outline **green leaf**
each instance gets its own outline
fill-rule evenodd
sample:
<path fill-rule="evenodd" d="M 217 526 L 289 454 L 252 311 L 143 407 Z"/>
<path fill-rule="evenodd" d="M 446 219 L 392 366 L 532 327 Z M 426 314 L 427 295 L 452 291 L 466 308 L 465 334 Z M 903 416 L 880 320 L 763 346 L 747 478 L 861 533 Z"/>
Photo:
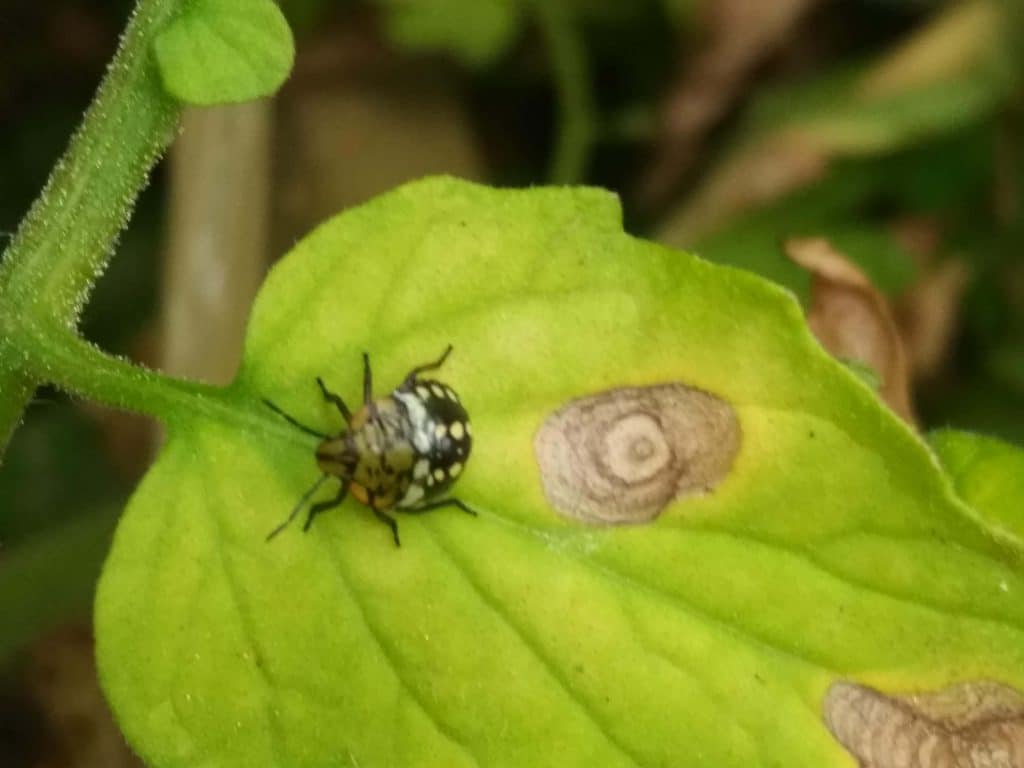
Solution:
<path fill-rule="evenodd" d="M 823 115 L 809 117 L 805 122 L 796 122 L 796 128 L 838 155 L 862 156 L 888 152 L 912 145 L 937 135 L 948 134 L 966 127 L 991 114 L 1005 95 L 1002 82 L 982 75 L 971 75 L 867 103 L 839 104 Z"/>
<path fill-rule="evenodd" d="M 995 438 L 951 429 L 941 429 L 930 434 L 929 440 L 944 467 L 953 480 L 957 493 L 968 503 L 1000 534 L 1015 541 L 1017 545 L 1024 546 L 1024 452 L 1019 447 Z"/>
<path fill-rule="evenodd" d="M 273 94 L 289 75 L 294 59 L 294 41 L 286 20 L 273 0 L 194 0 L 185 6 L 180 15 L 161 32 L 154 42 L 155 54 L 165 87 L 177 100 L 196 105 L 208 105 L 246 101 Z"/>
<path fill-rule="evenodd" d="M 474 454 L 454 489 L 480 516 L 449 510 L 399 517 L 401 549 L 368 510 L 352 500 L 319 518 L 307 534 L 294 525 L 268 544 L 264 539 L 317 477 L 313 439 L 287 431 L 275 414 L 227 422 L 184 411 L 121 521 L 97 599 L 96 629 L 101 680 L 130 743 L 152 766 L 513 765 L 850 766 L 852 761 L 821 721 L 824 692 L 839 678 L 896 691 L 982 677 L 1024 689 L 1024 579 L 1021 550 L 998 544 L 955 496 L 926 447 L 810 336 L 793 298 L 763 280 L 625 235 L 616 198 L 601 190 L 564 188 L 498 191 L 446 178 L 415 182 L 330 220 L 305 239 L 272 271 L 253 309 L 242 371 L 215 412 L 251 413 L 263 396 L 318 429 L 339 430 L 339 414 L 323 401 L 313 378 L 319 374 L 352 404 L 359 402 L 361 351 L 370 352 L 378 395 L 394 387 L 411 367 L 455 346 L 439 377 L 459 392 L 473 420 Z M 601 527 L 568 519 L 547 502 L 534 441 L 554 413 L 575 400 L 618 388 L 674 384 L 700 388 L 740 425 L 740 447 L 718 487 L 673 501 L 650 524 Z M 700 428 L 685 434 L 690 467 L 720 455 L 721 445 Z"/>
<path fill-rule="evenodd" d="M 521 0 L 432 0 L 428 2 L 411 2 L 407 0 L 378 0 L 385 10 L 385 28 L 388 35 L 397 44 L 413 52 L 442 51 L 455 55 L 468 65 L 475 67 L 485 67 L 506 51 L 519 33 L 522 25 Z"/>

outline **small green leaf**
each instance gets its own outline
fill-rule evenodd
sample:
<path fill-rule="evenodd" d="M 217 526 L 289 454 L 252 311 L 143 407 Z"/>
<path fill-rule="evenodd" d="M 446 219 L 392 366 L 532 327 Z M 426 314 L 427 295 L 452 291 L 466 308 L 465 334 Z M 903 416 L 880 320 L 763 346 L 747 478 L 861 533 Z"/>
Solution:
<path fill-rule="evenodd" d="M 165 87 L 177 100 L 196 105 L 208 105 L 246 101 L 273 94 L 288 76 L 294 59 L 294 41 L 286 20 L 273 0 L 193 0 L 185 4 L 181 14 L 160 33 L 154 42 L 155 54 Z"/>
<path fill-rule="evenodd" d="M 946 470 L 952 478 L 958 494 L 1002 535 L 1012 539 L 1019 545 L 1024 546 L 1024 451 L 1014 445 L 995 438 L 951 429 L 944 429 L 930 433 L 929 440 Z"/>
<path fill-rule="evenodd" d="M 521 0 L 431 0 L 427 3 L 413 0 L 379 0 L 385 11 L 385 30 L 396 44 L 415 52 L 441 50 L 457 56 L 470 66 L 481 67 L 490 63 L 507 49 L 521 29 L 522 16 Z"/>
<path fill-rule="evenodd" d="M 1024 578 L 1021 551 L 998 544 L 959 501 L 923 443 L 811 337 L 793 298 L 763 280 L 625 235 L 615 197 L 601 190 L 563 188 L 499 191 L 445 178 L 413 183 L 324 223 L 274 268 L 253 309 L 242 372 L 215 409 L 178 414 L 162 454 L 134 496 L 119 526 L 96 602 L 97 647 L 102 683 L 129 741 L 152 766 L 650 766 L 853 765 L 822 719 L 826 691 L 839 679 L 890 691 L 937 688 L 965 678 L 995 680 L 1024 690 Z M 339 415 L 320 397 L 316 375 L 357 405 L 362 351 L 370 352 L 378 395 L 390 391 L 413 365 L 432 359 L 450 342 L 455 351 L 437 376 L 459 392 L 473 420 L 474 453 L 454 489 L 480 516 L 453 510 L 398 516 L 403 546 L 354 499 L 319 518 L 306 534 L 296 524 L 269 543 L 264 540 L 318 476 L 313 441 L 258 405 L 263 396 L 320 430 L 339 430 Z M 659 484 L 719 457 L 716 479 L 671 502 L 648 524 L 596 526 L 569 519 L 553 507 L 537 460 L 552 424 L 606 404 L 612 392 L 631 405 L 612 423 L 663 424 L 641 450 L 654 449 Z M 668 465 L 661 428 L 686 416 L 686 398 L 701 403 L 693 428 L 671 438 L 686 460 Z M 738 432 L 706 429 L 716 411 Z M 203 416 L 236 411 L 234 421 Z"/>

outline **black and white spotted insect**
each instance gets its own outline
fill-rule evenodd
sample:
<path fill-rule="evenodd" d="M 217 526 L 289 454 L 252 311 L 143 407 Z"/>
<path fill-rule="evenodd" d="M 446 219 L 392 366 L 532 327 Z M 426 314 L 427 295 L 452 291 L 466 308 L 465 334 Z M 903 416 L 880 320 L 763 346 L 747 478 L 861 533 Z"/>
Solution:
<path fill-rule="evenodd" d="M 436 380 L 421 379 L 420 374 L 440 368 L 453 349 L 450 345 L 437 361 L 412 368 L 399 387 L 385 397 L 373 400 L 371 371 L 368 354 L 364 353 L 363 406 L 353 415 L 340 396 L 328 390 L 321 377 L 316 379 L 324 399 L 335 406 L 346 422 L 346 427 L 336 435 L 328 435 L 301 423 L 268 400 L 264 403 L 299 429 L 322 440 L 316 451 L 316 460 L 323 475 L 302 497 L 286 519 L 267 536 L 268 541 L 289 525 L 324 481 L 333 476 L 341 481 L 335 498 L 310 505 L 303 530 L 308 530 L 316 516 L 341 504 L 349 492 L 391 528 L 395 544 L 400 546 L 397 522 L 388 512 L 421 513 L 451 505 L 475 516 L 475 511 L 458 499 L 444 496 L 463 470 L 471 452 L 472 438 L 469 416 L 452 388 Z"/>

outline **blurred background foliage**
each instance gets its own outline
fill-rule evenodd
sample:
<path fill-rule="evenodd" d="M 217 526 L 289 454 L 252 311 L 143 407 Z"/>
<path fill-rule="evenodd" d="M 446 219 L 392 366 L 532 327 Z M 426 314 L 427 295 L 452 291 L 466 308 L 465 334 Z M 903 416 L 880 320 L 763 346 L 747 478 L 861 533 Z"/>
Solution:
<path fill-rule="evenodd" d="M 951 425 L 1024 443 L 1024 52 L 1024 14 L 1017 0 L 685 0 L 281 0 L 299 41 L 294 76 L 273 102 L 186 115 L 182 138 L 145 193 L 84 318 L 83 333 L 106 349 L 181 375 L 227 382 L 236 363 L 248 303 L 270 261 L 320 220 L 410 178 L 442 171 L 495 184 L 584 183 L 606 186 L 622 196 L 628 230 L 768 277 L 808 301 L 810 280 L 779 246 L 788 237 L 824 236 L 867 274 L 892 306 L 909 358 L 918 417 L 924 428 Z M 46 389 L 39 391 L 0 468 L 0 766 L 134 765 L 96 691 L 87 624 L 93 584 L 120 508 L 159 444 L 154 427 L 137 417 L 110 413 Z M 0 15 L 0 232 L 15 229 L 88 104 L 131 8 L 128 0 L 5 0 Z"/>

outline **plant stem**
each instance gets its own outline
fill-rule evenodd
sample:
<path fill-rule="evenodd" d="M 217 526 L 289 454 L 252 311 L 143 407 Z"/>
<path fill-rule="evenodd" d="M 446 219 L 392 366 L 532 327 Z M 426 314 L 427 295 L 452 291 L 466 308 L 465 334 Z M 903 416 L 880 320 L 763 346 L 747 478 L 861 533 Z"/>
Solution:
<path fill-rule="evenodd" d="M 533 5 L 547 46 L 550 65 L 555 79 L 560 111 L 557 141 L 549 172 L 552 183 L 567 184 L 579 182 L 584 176 L 595 133 L 595 122 L 589 70 L 584 42 L 571 14 L 562 3 L 540 0 Z"/>
<path fill-rule="evenodd" d="M 165 93 L 150 52 L 152 39 L 180 5 L 182 0 L 140 0 L 96 97 L 67 150 L 23 222 L 0 263 L 0 454 L 5 446 L 37 382 L 18 369 L 23 361 L 14 355 L 35 354 L 21 345 L 16 353 L 10 342 L 19 334 L 22 323 L 40 321 L 73 330 L 92 284 L 107 265 L 114 245 L 155 162 L 173 137 L 180 107 Z"/>
<path fill-rule="evenodd" d="M 33 351 L 23 356 L 26 373 L 38 380 L 52 383 L 69 393 L 85 397 L 112 407 L 147 414 L 167 424 L 173 429 L 182 415 L 202 415 L 205 419 L 240 430 L 261 433 L 276 441 L 287 442 L 309 449 L 311 439 L 284 422 L 261 403 L 257 396 L 248 397 L 231 389 L 167 376 L 105 353 L 72 331 L 53 327 L 23 325 L 19 342 Z"/>

